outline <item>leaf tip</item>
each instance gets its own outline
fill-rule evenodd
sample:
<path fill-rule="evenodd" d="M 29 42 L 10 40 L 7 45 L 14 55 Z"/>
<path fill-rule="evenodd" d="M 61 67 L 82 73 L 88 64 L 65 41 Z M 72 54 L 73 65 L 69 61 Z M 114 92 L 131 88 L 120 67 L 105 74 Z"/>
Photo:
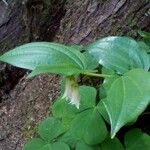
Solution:
<path fill-rule="evenodd" d="M 113 139 L 116 135 L 117 131 L 118 132 L 119 129 L 116 125 L 115 127 L 111 129 L 111 139 Z"/>
<path fill-rule="evenodd" d="M 115 137 L 116 133 L 111 133 L 111 139 L 113 139 Z"/>

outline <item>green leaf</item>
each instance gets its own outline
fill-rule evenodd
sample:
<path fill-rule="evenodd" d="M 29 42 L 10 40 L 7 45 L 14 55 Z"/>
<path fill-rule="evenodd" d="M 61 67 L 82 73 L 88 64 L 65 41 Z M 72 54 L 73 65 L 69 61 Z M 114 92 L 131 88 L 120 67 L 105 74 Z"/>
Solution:
<path fill-rule="evenodd" d="M 135 69 L 128 72 L 121 77 L 115 80 L 111 86 L 109 90 L 107 95 L 107 99 L 103 100 L 104 105 L 108 113 L 111 124 L 111 137 L 113 138 L 121 127 L 137 118 L 145 109 L 150 102 L 150 73 L 145 71 L 141 69 Z"/>
<path fill-rule="evenodd" d="M 38 138 L 36 138 L 32 139 L 32 140 L 25 144 L 23 150 L 40 150 L 45 144 L 45 142 L 43 140 Z"/>
<path fill-rule="evenodd" d="M 31 69 L 31 70 L 35 69 L 36 66 L 41 65 L 48 65 L 46 64 L 53 65 L 58 65 L 66 63 L 75 65 L 76 66 L 80 68 L 85 69 L 87 66 L 87 61 L 83 54 L 74 48 L 60 44 L 47 42 L 34 42 L 32 43 L 26 44 L 18 47 L 6 53 L 0 57 L 0 60 L 6 62 L 15 66 L 27 69 Z"/>
<path fill-rule="evenodd" d="M 60 64 L 58 65 L 40 65 L 35 68 L 28 77 L 32 77 L 40 74 L 48 73 L 52 73 L 65 75 L 67 76 L 79 74 L 83 72 L 84 71 L 80 68 L 72 64 Z"/>
<path fill-rule="evenodd" d="M 141 59 L 141 55 L 139 45 L 137 42 L 130 38 L 126 37 L 123 37 L 114 36 L 110 37 L 107 37 L 99 40 L 87 46 L 87 48 L 88 52 L 96 58 L 99 62 L 99 64 L 100 64 L 108 69 L 113 70 L 118 72 L 116 73 L 122 74 L 134 68 L 142 68 L 146 70 L 147 70 Z"/>
<path fill-rule="evenodd" d="M 59 149 L 64 150 L 70 150 L 69 146 L 66 144 L 62 142 L 50 143 L 49 144 L 45 143 L 42 139 L 36 138 L 33 139 L 26 144 L 25 145 L 23 149 L 24 150 L 61 150 Z"/>
<path fill-rule="evenodd" d="M 72 64 L 61 64 L 57 65 L 39 65 L 29 74 L 28 78 L 42 74 L 48 73 L 61 74 L 66 76 L 77 75 L 86 73 L 95 71 L 93 70 L 88 70 L 82 69 Z"/>
<path fill-rule="evenodd" d="M 102 116 L 107 123 L 110 124 L 109 116 L 104 105 L 102 101 L 105 101 L 107 99 L 105 98 L 106 99 L 101 99 L 99 103 L 97 104 L 96 108 Z"/>
<path fill-rule="evenodd" d="M 116 138 L 112 139 L 108 138 L 101 144 L 101 150 L 113 150 L 111 149 L 118 150 L 124 150 L 123 146 L 122 145 L 118 139 Z M 137 148 L 137 150 L 138 150 L 138 149 Z"/>
<path fill-rule="evenodd" d="M 142 131 L 138 129 L 134 129 L 130 131 L 125 135 L 125 142 L 126 150 L 143 150 L 141 149 L 145 150 L 149 150 L 150 148 L 150 136 L 144 133 L 142 133 Z"/>
<path fill-rule="evenodd" d="M 39 150 L 54 150 L 52 148 L 52 144 L 46 144 Z"/>
<path fill-rule="evenodd" d="M 103 99 L 98 103 L 96 107 L 99 112 L 107 123 L 110 124 L 109 116 L 105 107 L 103 101 L 106 101 L 106 97 L 105 99 Z M 132 125 L 137 121 L 137 117 L 133 119 L 133 120 L 126 124 L 126 126 L 128 126 Z"/>
<path fill-rule="evenodd" d="M 96 109 L 90 109 L 82 112 L 77 115 L 72 122 L 71 130 L 72 132 L 75 136 L 76 137 L 84 140 L 85 142 L 86 143 L 90 145 L 95 145 L 100 143 L 106 138 L 107 134 L 107 130 L 104 122 L 100 115 Z"/>
<path fill-rule="evenodd" d="M 116 75 L 115 71 L 112 70 L 104 67 L 102 67 L 101 72 L 102 70 L 102 74 L 115 75 Z"/>
<path fill-rule="evenodd" d="M 69 102 L 64 99 L 58 99 L 54 104 L 52 108 L 53 115 L 56 117 L 61 118 L 69 117 L 70 118 L 74 118 L 75 115 L 80 112 L 87 109 L 95 107 L 96 103 L 96 90 L 92 87 L 84 86 L 80 86 L 79 90 L 80 94 L 80 106 L 78 110 L 74 105 L 69 104 Z"/>
<path fill-rule="evenodd" d="M 41 150 L 70 150 L 69 146 L 66 144 L 62 142 L 58 142 L 51 144 L 47 144 L 40 149 Z M 36 150 L 36 149 L 35 148 L 35 150 Z"/>
<path fill-rule="evenodd" d="M 63 124 L 57 119 L 52 117 L 49 117 L 43 121 L 39 126 L 38 129 L 38 133 L 44 141 L 51 142 L 53 141 L 53 139 L 57 138 L 57 137 L 65 132 Z"/>
<path fill-rule="evenodd" d="M 80 105 L 79 112 L 83 111 L 84 110 L 91 108 L 94 108 L 96 105 L 96 93 L 97 93 L 95 88 L 88 86 L 80 86 L 79 93 L 80 91 Z"/>
<path fill-rule="evenodd" d="M 73 44 L 75 45 L 71 45 L 69 46 L 79 51 L 82 51 L 83 50 L 83 46 L 81 45 Z"/>
<path fill-rule="evenodd" d="M 73 131 L 69 130 L 67 132 L 58 138 L 58 141 L 67 143 L 72 149 L 74 149 L 77 143 L 80 139 L 75 137 L 72 132 Z"/>
<path fill-rule="evenodd" d="M 85 144 L 87 143 L 82 142 L 78 142 L 76 146 L 75 150 L 99 150 L 100 149 L 99 146 L 92 146 Z"/>
<path fill-rule="evenodd" d="M 66 118 L 64 117 L 73 118 L 74 117 L 78 110 L 77 109 L 74 105 L 69 104 L 69 102 L 65 99 L 61 99 L 61 98 L 57 100 L 56 101 L 53 105 L 52 108 L 52 112 L 55 117 L 60 118 L 64 118 L 62 117 Z"/>
<path fill-rule="evenodd" d="M 57 142 L 53 144 L 52 145 L 52 150 L 70 150 L 69 146 L 66 144 L 62 142 Z"/>
<path fill-rule="evenodd" d="M 150 66 L 150 56 L 146 53 L 150 52 L 150 50 L 148 46 L 143 42 L 139 42 L 141 57 L 142 63 L 144 64 L 144 68 L 146 68 L 146 70 L 149 70 Z"/>
<path fill-rule="evenodd" d="M 101 99 L 104 98 L 106 98 L 108 92 L 112 84 L 119 76 L 115 75 L 110 76 L 112 77 L 108 77 L 104 79 L 103 83 L 100 87 L 99 91 L 100 95 L 99 95 Z"/>
<path fill-rule="evenodd" d="M 86 57 L 87 61 L 87 69 L 96 69 L 94 68 L 98 67 L 99 64 L 97 60 L 91 55 L 87 52 L 85 52 L 82 54 Z"/>

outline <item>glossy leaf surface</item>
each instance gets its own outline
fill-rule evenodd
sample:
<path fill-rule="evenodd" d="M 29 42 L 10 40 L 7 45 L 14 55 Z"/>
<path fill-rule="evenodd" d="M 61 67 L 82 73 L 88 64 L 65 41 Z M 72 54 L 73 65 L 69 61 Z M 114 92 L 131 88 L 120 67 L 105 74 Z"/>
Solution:
<path fill-rule="evenodd" d="M 109 90 L 107 94 L 107 97 L 103 102 L 109 116 L 110 121 L 111 125 L 111 137 L 114 137 L 115 135 L 121 127 L 137 118 L 145 109 L 150 102 L 150 73 L 145 71 L 141 69 L 136 69 L 128 72 L 119 78 L 114 81 Z"/>
<path fill-rule="evenodd" d="M 108 69 L 114 70 L 115 71 L 120 74 L 122 74 L 134 68 L 142 68 L 146 70 L 147 70 L 147 68 L 142 60 L 142 56 L 141 56 L 139 44 L 134 40 L 130 38 L 126 37 L 123 37 L 114 36 L 110 37 L 107 37 L 99 40 L 87 46 L 87 48 L 88 52 L 96 58 L 99 62 L 99 64 L 100 64 Z"/>
<path fill-rule="evenodd" d="M 32 42 L 34 43 L 29 43 L 18 47 L 6 53 L 0 57 L 0 60 L 6 62 L 15 66 L 23 68 L 32 70 L 35 69 L 36 66 L 41 65 L 47 65 L 47 64 L 51 65 L 55 65 L 67 63 L 72 64 L 78 67 L 83 69 L 87 67 L 87 61 L 83 54 L 77 50 L 75 48 L 71 47 L 56 43 L 44 42 Z"/>

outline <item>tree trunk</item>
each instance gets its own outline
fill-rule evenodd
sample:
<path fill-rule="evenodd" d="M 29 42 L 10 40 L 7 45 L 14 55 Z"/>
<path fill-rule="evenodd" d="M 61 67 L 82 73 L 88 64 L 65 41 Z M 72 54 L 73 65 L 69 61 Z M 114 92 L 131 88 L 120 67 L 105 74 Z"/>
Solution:
<path fill-rule="evenodd" d="M 0 54 L 4 53 L 7 50 L 21 44 L 33 41 L 56 41 L 68 44 L 86 44 L 102 37 L 113 35 L 126 35 L 138 38 L 137 30 L 150 31 L 150 4 L 149 0 L 72 0 L 8 0 L 8 6 L 2 1 L 0 1 Z M 21 148 L 26 139 L 34 135 L 37 124 L 48 112 L 48 107 L 50 103 L 49 99 L 54 100 L 59 94 L 59 86 L 58 82 L 59 78 L 58 76 L 46 76 L 38 77 L 29 81 L 26 81 L 23 76 L 24 72 L 13 67 L 9 67 L 3 64 L 0 64 L 0 97 L 2 100 L 0 114 L 0 122 L 4 122 L 0 126 L 0 148 L 10 150 L 21 150 Z M 12 79 L 17 78 L 12 84 Z M 18 78 L 20 79 L 18 84 Z"/>
<path fill-rule="evenodd" d="M 66 15 L 62 18 L 60 29 L 57 37 L 59 41 L 67 43 L 81 44 L 85 44 L 95 40 L 102 37 L 114 35 L 125 35 L 135 37 L 137 37 L 137 31 L 141 29 L 141 30 L 150 31 L 150 1 L 148 0 L 75 0 L 77 1 L 70 0 L 66 6 L 67 12 L 66 10 Z"/>

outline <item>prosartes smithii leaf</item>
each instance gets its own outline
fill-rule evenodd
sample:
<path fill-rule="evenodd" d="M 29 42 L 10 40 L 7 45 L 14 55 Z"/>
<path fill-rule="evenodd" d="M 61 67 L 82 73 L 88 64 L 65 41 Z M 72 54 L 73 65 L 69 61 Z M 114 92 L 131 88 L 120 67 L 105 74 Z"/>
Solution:
<path fill-rule="evenodd" d="M 80 68 L 84 69 L 87 67 L 86 64 L 87 62 L 85 56 L 75 48 L 71 47 L 56 43 L 44 42 L 35 42 L 31 43 L 25 44 L 14 49 L 6 53 L 0 57 L 0 60 L 6 62 L 15 66 L 23 68 L 32 70 L 35 69 L 36 66 L 41 65 L 58 65 L 66 63 L 67 64 L 72 64 Z"/>
<path fill-rule="evenodd" d="M 101 144 L 101 149 L 99 150 L 124 150 L 124 148 L 119 140 L 116 138 L 112 139 L 108 138 Z"/>
<path fill-rule="evenodd" d="M 72 122 L 71 131 L 74 135 L 76 138 L 84 140 L 86 144 L 93 145 L 95 145 L 101 143 L 107 136 L 107 129 L 103 120 L 101 116 L 97 110 L 98 109 L 90 109 L 82 112 L 77 115 Z"/>
<path fill-rule="evenodd" d="M 114 70 L 115 71 L 120 74 L 122 74 L 134 68 L 141 68 L 145 70 L 148 70 L 150 65 L 145 64 L 145 61 L 143 61 L 143 57 L 147 57 L 144 55 L 147 55 L 145 51 L 145 54 L 141 54 L 141 50 L 139 44 L 134 40 L 130 38 L 126 37 L 123 37 L 113 36 L 111 37 L 107 37 L 99 40 L 87 46 L 86 48 L 90 54 L 94 56 L 99 62 L 99 64 L 100 64 L 108 69 Z M 143 51 L 142 53 L 144 53 Z"/>
<path fill-rule="evenodd" d="M 38 133 L 43 140 L 47 142 L 51 142 L 60 135 L 65 132 L 64 127 L 61 121 L 60 120 L 53 117 L 49 117 L 43 121 L 39 126 L 38 129 Z"/>
<path fill-rule="evenodd" d="M 116 79 L 112 84 L 107 94 L 107 98 L 103 100 L 103 103 L 108 113 L 111 125 L 111 137 L 113 138 L 121 127 L 137 118 L 145 109 L 150 102 L 150 73 L 145 71 L 141 69 L 135 69 L 126 73 L 122 76 Z"/>
<path fill-rule="evenodd" d="M 50 143 L 49 144 L 43 141 L 42 139 L 35 138 L 33 139 L 29 142 L 26 144 L 25 145 L 23 149 L 24 150 L 61 150 L 59 149 L 64 150 L 70 150 L 69 146 L 66 144 L 62 142 Z"/>
<path fill-rule="evenodd" d="M 130 131 L 125 135 L 125 142 L 126 150 L 143 150 L 141 149 L 146 150 L 150 150 L 150 136 L 148 134 L 142 133 L 143 132 L 139 129 L 134 129 Z"/>

